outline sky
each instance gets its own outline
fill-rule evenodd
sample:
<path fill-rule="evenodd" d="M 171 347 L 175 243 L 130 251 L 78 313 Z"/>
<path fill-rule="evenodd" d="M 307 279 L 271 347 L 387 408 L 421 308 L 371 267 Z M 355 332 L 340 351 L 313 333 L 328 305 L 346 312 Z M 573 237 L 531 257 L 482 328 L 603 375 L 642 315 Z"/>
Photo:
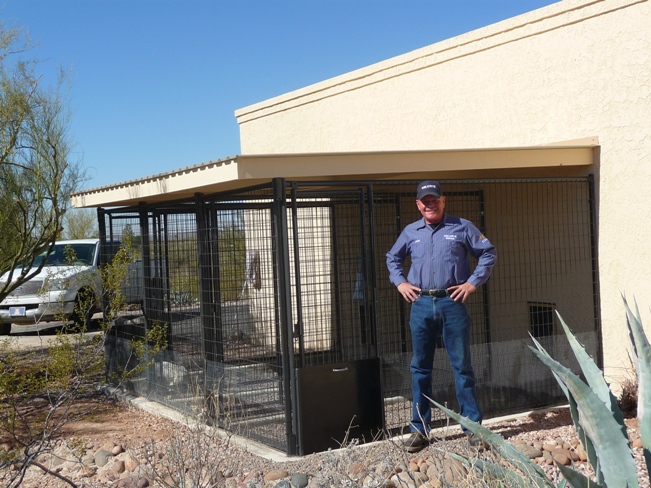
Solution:
<path fill-rule="evenodd" d="M 83 186 L 87 189 L 133 180 L 239 154 L 239 129 L 234 113 L 238 109 L 388 59 L 556 2 L 549 0 L 1 0 L 0 15 L 4 26 L 16 25 L 27 31 L 36 45 L 27 55 L 40 61 L 38 71 L 44 84 L 52 84 L 60 67 L 66 72 L 70 83 L 68 100 L 72 115 L 70 135 L 76 145 L 73 157 L 86 167 L 89 178 Z"/>

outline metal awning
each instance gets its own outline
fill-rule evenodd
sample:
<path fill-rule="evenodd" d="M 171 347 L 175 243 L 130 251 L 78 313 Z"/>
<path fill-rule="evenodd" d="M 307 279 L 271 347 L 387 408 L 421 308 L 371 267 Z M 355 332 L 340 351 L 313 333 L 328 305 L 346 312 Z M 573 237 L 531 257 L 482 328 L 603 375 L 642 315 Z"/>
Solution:
<path fill-rule="evenodd" d="M 541 146 L 500 148 L 460 149 L 414 151 L 301 154 L 243 155 L 221 159 L 143 178 L 82 191 L 72 195 L 72 207 L 110 207 L 135 205 L 142 202 L 154 203 L 191 198 L 197 193 L 209 194 L 259 184 L 278 177 L 299 180 L 367 179 L 371 176 L 377 179 L 403 178 L 407 175 L 415 175 L 426 173 L 428 177 L 451 177 L 457 174 L 478 176 L 474 173 L 499 170 L 523 170 L 586 166 L 594 164 L 594 149 L 600 145 L 597 137 L 582 139 Z"/>

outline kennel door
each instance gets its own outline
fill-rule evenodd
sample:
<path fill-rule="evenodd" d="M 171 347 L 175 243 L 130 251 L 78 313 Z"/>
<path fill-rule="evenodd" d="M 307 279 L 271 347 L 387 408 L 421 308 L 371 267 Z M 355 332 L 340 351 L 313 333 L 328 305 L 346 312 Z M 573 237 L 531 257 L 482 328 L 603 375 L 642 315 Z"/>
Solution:
<path fill-rule="evenodd" d="M 382 435 L 384 424 L 384 417 L 381 387 L 381 366 L 379 357 L 324 365 L 304 367 L 297 370 L 299 430 L 299 454 L 304 455 L 342 447 L 343 443 L 358 439 L 361 443 L 370 441 Z"/>

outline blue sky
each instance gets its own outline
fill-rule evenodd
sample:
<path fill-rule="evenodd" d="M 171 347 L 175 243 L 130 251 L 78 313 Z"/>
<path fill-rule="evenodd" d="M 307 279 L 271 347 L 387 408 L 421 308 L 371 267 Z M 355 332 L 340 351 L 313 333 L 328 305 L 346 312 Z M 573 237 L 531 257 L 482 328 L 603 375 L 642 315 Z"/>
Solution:
<path fill-rule="evenodd" d="M 131 180 L 233 155 L 240 154 L 239 131 L 233 111 L 267 99 L 556 2 L 546 0 L 5 0 L 0 16 L 5 25 L 17 24 L 27 30 L 38 45 L 30 54 L 44 62 L 38 68 L 47 83 L 59 67 L 67 71 L 71 79 L 70 104 L 73 114 L 71 134 L 76 144 L 76 154 L 87 168 L 91 178 L 84 186 L 90 188 Z"/>

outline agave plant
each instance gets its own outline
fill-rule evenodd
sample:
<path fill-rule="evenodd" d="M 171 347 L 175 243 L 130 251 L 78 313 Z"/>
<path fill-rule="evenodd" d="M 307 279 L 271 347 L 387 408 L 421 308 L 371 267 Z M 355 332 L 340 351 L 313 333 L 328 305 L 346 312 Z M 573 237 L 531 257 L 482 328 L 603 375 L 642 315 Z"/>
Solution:
<path fill-rule="evenodd" d="M 633 346 L 634 358 L 636 368 L 636 372 L 639 379 L 638 386 L 638 400 L 637 415 L 646 467 L 649 474 L 651 477 L 651 346 L 643 328 L 638 307 L 635 305 L 635 312 L 632 311 L 628 305 L 625 298 L 623 298 L 626 306 L 629 335 Z"/>
<path fill-rule="evenodd" d="M 596 482 L 576 470 L 556 463 L 564 478 L 558 486 L 565 486 L 569 482 L 574 488 L 601 487 L 615 488 L 638 487 L 638 477 L 622 413 L 601 371 L 571 331 L 561 316 L 557 314 L 586 381 L 552 358 L 542 346 L 532 337 L 535 346 L 532 350 L 542 362 L 550 368 L 568 399 L 573 422 L 595 472 Z M 517 470 L 509 470 L 500 465 L 477 459 L 467 462 L 468 466 L 500 479 L 512 486 L 527 486 L 550 487 L 555 485 L 535 463 L 523 455 L 499 435 L 433 401 L 431 402 L 470 431 L 480 436 Z M 651 382 L 651 346 L 644 331 L 637 306 L 632 311 L 624 297 L 629 335 L 631 340 L 638 381 L 638 420 L 647 470 L 651 473 Z"/>

